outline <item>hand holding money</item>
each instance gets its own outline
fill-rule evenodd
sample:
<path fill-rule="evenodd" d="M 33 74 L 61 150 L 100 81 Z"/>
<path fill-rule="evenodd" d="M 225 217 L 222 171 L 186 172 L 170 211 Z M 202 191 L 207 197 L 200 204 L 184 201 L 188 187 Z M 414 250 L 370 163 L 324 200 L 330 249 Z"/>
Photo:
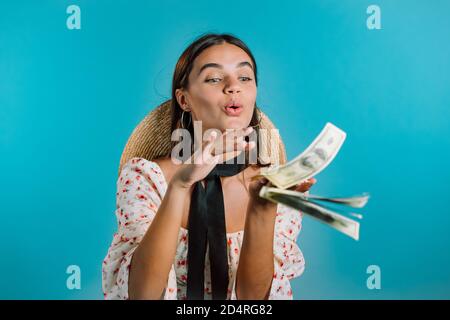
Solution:
<path fill-rule="evenodd" d="M 337 230 L 357 240 L 359 239 L 359 222 L 351 219 L 335 211 L 329 204 L 336 204 L 344 207 L 363 208 L 367 202 L 370 195 L 366 194 L 357 196 L 347 197 L 326 197 L 311 195 L 305 193 L 316 181 L 312 176 L 317 174 L 326 168 L 336 156 L 346 137 L 346 133 L 332 124 L 328 122 L 322 131 L 308 147 L 298 156 L 284 165 L 268 168 L 262 168 L 260 175 L 254 177 L 255 180 L 263 177 L 271 182 L 272 186 L 268 184 L 264 186 L 260 189 L 259 196 L 274 203 L 280 203 L 299 210 L 311 217 L 316 219 Z M 363 215 L 351 212 L 348 215 L 361 219 Z"/>
<path fill-rule="evenodd" d="M 293 191 L 304 192 L 302 193 L 309 191 L 309 189 L 318 181 L 314 178 L 309 178 L 298 184 L 293 187 L 289 188 L 289 190 L 295 190 Z"/>
<path fill-rule="evenodd" d="M 254 179 L 250 184 L 249 193 L 250 191 L 250 197 L 253 201 L 252 205 L 258 205 L 262 206 L 266 204 L 270 200 L 260 197 L 260 192 L 261 188 L 265 187 L 270 188 L 274 185 L 267 179 L 261 176 L 259 179 Z M 288 189 L 290 190 L 305 193 L 311 188 L 311 186 L 317 182 L 316 178 L 311 178 L 304 181 L 299 184 Z"/>

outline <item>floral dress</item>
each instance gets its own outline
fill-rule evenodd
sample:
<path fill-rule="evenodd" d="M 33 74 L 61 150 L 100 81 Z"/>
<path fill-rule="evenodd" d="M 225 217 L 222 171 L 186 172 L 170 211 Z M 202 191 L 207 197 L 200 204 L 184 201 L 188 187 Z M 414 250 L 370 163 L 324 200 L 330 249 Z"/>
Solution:
<path fill-rule="evenodd" d="M 105 299 L 128 299 L 128 279 L 131 259 L 134 251 L 138 246 L 155 216 L 167 189 L 167 184 L 161 169 L 156 162 L 136 157 L 129 160 L 124 166 L 117 181 L 117 197 L 115 214 L 118 222 L 118 231 L 114 233 L 112 241 L 102 266 L 102 286 Z M 268 300 L 280 299 L 284 300 L 293 299 L 293 294 L 289 280 L 299 276 L 303 273 L 305 266 L 304 256 L 296 243 L 297 238 L 302 226 L 302 212 L 290 208 L 278 203 L 275 225 L 273 250 L 274 258 L 274 273 Z M 177 248 L 163 296 L 165 300 L 186 299 L 187 277 L 188 230 L 181 227 L 179 231 Z M 229 270 L 229 283 L 227 299 L 236 300 L 235 286 L 237 270 L 244 231 L 231 233 L 227 233 L 227 250 Z M 208 246 L 205 261 L 205 300 L 212 299 Z"/>

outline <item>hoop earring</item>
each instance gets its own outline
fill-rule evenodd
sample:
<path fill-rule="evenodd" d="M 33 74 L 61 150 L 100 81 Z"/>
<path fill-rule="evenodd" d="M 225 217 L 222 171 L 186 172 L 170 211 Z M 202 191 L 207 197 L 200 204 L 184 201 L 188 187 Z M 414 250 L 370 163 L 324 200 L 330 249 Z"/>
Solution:
<path fill-rule="evenodd" d="M 183 109 L 181 116 L 180 123 L 181 121 L 181 128 L 186 129 L 184 126 L 184 115 L 186 111 L 184 110 Z M 190 126 L 192 119 L 192 115 L 189 120 L 189 123 L 187 127 L 189 127 L 189 124 Z"/>

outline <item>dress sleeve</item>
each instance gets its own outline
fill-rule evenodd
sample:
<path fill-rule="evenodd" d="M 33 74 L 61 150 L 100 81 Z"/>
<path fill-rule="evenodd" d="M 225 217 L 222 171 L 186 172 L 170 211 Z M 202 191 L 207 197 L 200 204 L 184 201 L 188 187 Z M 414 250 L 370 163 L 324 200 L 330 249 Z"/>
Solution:
<path fill-rule="evenodd" d="M 296 242 L 302 226 L 302 222 L 303 212 L 278 203 L 274 234 L 274 272 L 272 284 L 268 299 L 271 300 L 293 300 L 293 295 L 290 280 L 301 275 L 304 271 L 305 263 L 303 255 Z"/>
<path fill-rule="evenodd" d="M 117 232 L 113 236 L 112 242 L 103 261 L 102 270 L 102 287 L 105 299 L 128 299 L 128 279 L 132 256 L 153 220 L 162 200 L 162 196 L 165 192 L 164 178 L 157 164 L 142 158 L 131 158 L 124 166 L 117 181 L 116 206 L 116 215 L 118 226 Z M 177 299 L 177 287 L 174 266 L 172 265 L 168 279 L 168 283 L 163 294 L 164 300 Z"/>

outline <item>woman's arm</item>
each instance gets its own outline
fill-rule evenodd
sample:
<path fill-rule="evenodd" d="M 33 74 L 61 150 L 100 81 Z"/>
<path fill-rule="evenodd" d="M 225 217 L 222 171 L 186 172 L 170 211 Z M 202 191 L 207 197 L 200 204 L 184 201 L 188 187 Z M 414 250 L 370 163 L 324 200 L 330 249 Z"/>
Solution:
<path fill-rule="evenodd" d="M 272 203 L 264 206 L 260 206 L 250 199 L 245 222 L 244 237 L 241 250 L 236 278 L 236 295 L 238 300 L 260 300 L 267 299 L 269 295 L 274 272 L 274 258 L 273 251 L 274 231 L 277 205 Z"/>
<path fill-rule="evenodd" d="M 167 190 L 155 217 L 138 247 L 135 251 L 132 258 L 129 274 L 129 282 L 128 287 L 130 299 L 160 299 L 167 284 L 168 277 L 176 252 L 178 236 L 181 225 L 182 215 L 186 198 L 189 194 L 189 189 L 169 182 Z"/>
<path fill-rule="evenodd" d="M 236 298 L 245 300 L 254 299 L 268 299 L 270 294 L 274 273 L 274 236 L 277 211 L 277 204 L 259 197 L 259 191 L 265 185 L 271 184 L 264 178 L 250 184 L 249 192 L 250 198 L 247 210 L 243 241 L 241 250 L 236 278 Z M 312 178 L 289 189 L 301 192 L 307 192 L 312 185 L 316 183 L 316 179 Z"/>

